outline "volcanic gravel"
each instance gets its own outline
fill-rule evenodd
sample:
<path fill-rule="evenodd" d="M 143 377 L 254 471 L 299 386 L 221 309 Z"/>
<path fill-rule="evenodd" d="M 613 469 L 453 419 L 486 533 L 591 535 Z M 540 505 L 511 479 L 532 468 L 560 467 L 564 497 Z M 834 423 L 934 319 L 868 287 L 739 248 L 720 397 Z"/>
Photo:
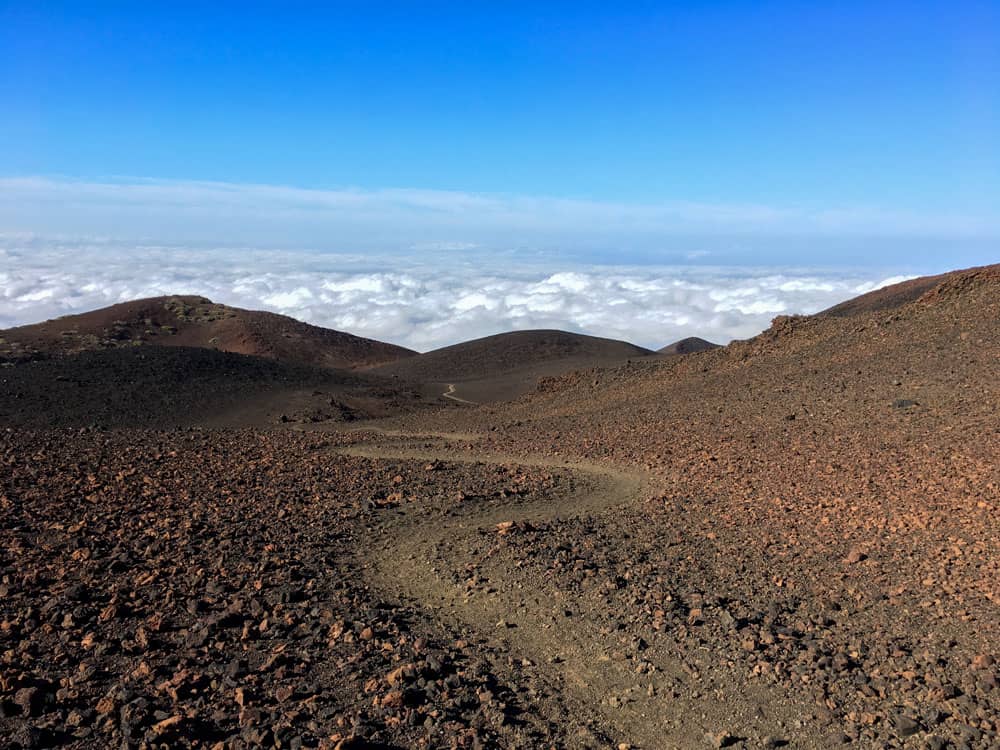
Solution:
<path fill-rule="evenodd" d="M 330 422 L 294 426 L 330 432 L 13 430 L 0 433 L 0 738 L 10 745 L 276 747 L 635 747 L 736 747 L 993 748 L 1000 744 L 1000 268 L 992 266 L 884 292 L 820 316 L 780 318 L 761 336 L 711 351 L 545 378 L 533 395 L 511 403 L 406 414 L 353 434 Z"/>
<path fill-rule="evenodd" d="M 875 747 L 1000 747 L 1000 412 L 1000 269 L 993 267 L 954 275 L 898 308 L 866 310 L 849 317 L 780 318 L 764 335 L 710 353 L 546 379 L 535 395 L 512 404 L 448 415 L 448 427 L 485 434 L 477 449 L 587 460 L 639 469 L 655 478 L 656 491 L 646 504 L 589 519 L 554 520 L 529 532 L 499 538 L 484 531 L 480 549 L 490 581 L 528 579 L 557 593 L 606 626 L 638 666 L 657 653 L 679 657 L 696 675 L 711 675 L 695 691 L 723 685 L 731 692 L 769 684 L 816 707 L 783 737 L 815 744 L 826 726 L 837 729 L 832 741 Z"/>
<path fill-rule="evenodd" d="M 248 409 L 254 414 L 251 423 L 260 421 L 260 414 L 270 404 L 282 405 L 277 411 L 287 411 L 285 421 L 352 420 L 381 414 L 389 410 L 396 413 L 422 407 L 422 398 L 414 389 L 378 376 L 275 361 L 265 358 L 192 347 L 141 346 L 122 349 L 100 350 L 23 362 L 0 368 L 0 425 L 32 428 L 83 426 L 163 428 L 204 424 L 208 419 L 239 423 Z M 284 408 L 290 399 L 296 406 Z"/>
<path fill-rule="evenodd" d="M 375 461 L 338 455 L 333 450 L 354 438 L 243 431 L 5 431 L 0 434 L 0 737 L 4 746 L 144 747 L 461 747 L 558 745 L 558 730 L 530 714 L 521 686 L 502 683 L 473 637 L 441 629 L 417 610 L 386 601 L 363 582 L 366 548 L 406 514 L 444 513 L 452 504 L 552 489 L 558 480 L 547 472 L 412 461 Z"/>

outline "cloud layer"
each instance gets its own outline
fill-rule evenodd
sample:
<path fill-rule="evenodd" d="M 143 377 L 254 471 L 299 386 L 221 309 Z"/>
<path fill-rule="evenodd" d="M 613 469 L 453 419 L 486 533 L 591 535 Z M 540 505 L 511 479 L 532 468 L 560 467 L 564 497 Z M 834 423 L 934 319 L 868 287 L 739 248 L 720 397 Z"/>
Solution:
<path fill-rule="evenodd" d="M 199 249 L 104 242 L 43 239 L 29 235 L 0 235 L 0 329 L 142 297 L 183 293 L 200 294 L 222 303 L 286 314 L 313 323 L 423 350 L 512 329 L 557 328 L 623 339 L 654 349 L 691 334 L 720 342 L 752 336 L 767 326 L 776 314 L 811 313 L 896 279 L 877 272 L 680 265 L 668 266 L 614 266 L 579 263 L 555 265 L 551 259 L 444 247 L 430 247 L 401 256 L 261 251 L 250 249 Z"/>

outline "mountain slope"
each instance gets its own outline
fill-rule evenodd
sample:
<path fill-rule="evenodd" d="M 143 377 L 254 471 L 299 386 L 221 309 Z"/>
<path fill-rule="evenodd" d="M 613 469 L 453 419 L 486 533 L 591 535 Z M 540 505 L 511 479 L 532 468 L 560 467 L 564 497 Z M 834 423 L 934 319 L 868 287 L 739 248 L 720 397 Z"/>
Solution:
<path fill-rule="evenodd" d="M 307 324 L 279 314 L 234 308 L 195 296 L 169 296 L 132 301 L 85 313 L 0 331 L 0 359 L 19 360 L 90 350 L 148 345 L 198 347 L 263 357 L 289 363 L 348 369 L 376 365 L 411 356 L 415 353 L 405 348 Z"/>
<path fill-rule="evenodd" d="M 903 747 L 903 738 L 920 733 L 929 746 L 994 746 L 998 738 L 1000 602 L 1000 265 L 920 280 L 887 307 L 870 297 L 853 305 L 854 314 L 782 318 L 760 336 L 694 357 L 648 358 L 597 373 L 572 373 L 518 402 L 421 419 L 419 430 L 479 434 L 476 451 L 641 471 L 650 478 L 648 499 L 594 517 L 555 519 L 497 541 L 488 533 L 468 555 L 480 576 L 543 601 L 572 602 L 572 622 L 587 622 L 596 633 L 617 633 L 624 652 L 640 665 L 677 656 L 700 683 L 718 685 L 720 694 L 752 696 L 773 688 L 780 697 L 765 706 L 804 698 L 820 708 L 778 735 L 792 747 Z M 732 710 L 724 730 L 739 738 L 768 733 Z M 977 717 L 991 717 L 983 730 L 972 728 Z"/>
<path fill-rule="evenodd" d="M 652 355 L 651 351 L 626 342 L 554 330 L 530 330 L 505 333 L 456 344 L 375 368 L 374 372 L 403 378 L 409 381 L 430 384 L 461 384 L 456 391 L 464 398 L 475 401 L 492 401 L 509 399 L 532 389 L 539 378 L 578 369 L 620 364 L 628 360 Z"/>
<path fill-rule="evenodd" d="M 918 299 L 924 294 L 937 286 L 949 276 L 949 273 L 912 279 L 880 288 L 838 304 L 819 313 L 821 315 L 844 317 L 883 310 L 894 309 Z"/>
<path fill-rule="evenodd" d="M 421 407 L 424 401 L 416 391 L 395 381 L 368 374 L 279 361 L 273 359 L 193 347 L 140 346 L 81 352 L 14 364 L 0 369 L 0 427 L 141 427 L 159 429 L 184 426 L 241 426 L 268 427 L 283 423 L 342 422 L 405 412 Z"/>

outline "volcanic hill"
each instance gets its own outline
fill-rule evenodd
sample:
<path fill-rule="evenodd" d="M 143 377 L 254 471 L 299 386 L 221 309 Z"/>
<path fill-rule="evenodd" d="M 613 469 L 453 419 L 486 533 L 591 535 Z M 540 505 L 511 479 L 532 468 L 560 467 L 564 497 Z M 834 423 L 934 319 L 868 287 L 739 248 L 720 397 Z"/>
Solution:
<path fill-rule="evenodd" d="M 199 296 L 168 296 L 131 301 L 77 315 L 70 315 L 41 323 L 0 331 L 0 359 L 28 359 L 89 350 L 148 345 L 206 348 L 273 359 L 286 363 L 345 369 L 373 366 L 412 356 L 415 352 L 401 347 L 307 324 L 285 316 L 267 312 L 253 311 L 217 304 Z"/>
<path fill-rule="evenodd" d="M 43 429 L 44 420 L 0 430 L 0 747 L 122 747 L 513 748 L 913 748 L 989 750 L 1000 738 L 1000 265 L 892 286 L 815 316 L 781 316 L 761 335 L 691 356 L 657 356 L 620 342 L 596 344 L 546 332 L 497 337 L 397 361 L 417 383 L 464 385 L 489 375 L 566 361 L 577 344 L 605 366 L 553 373 L 522 398 L 476 406 L 448 402 L 376 420 L 261 421 L 254 429 L 168 429 L 169 403 L 156 407 L 164 422 L 118 430 L 110 414 L 132 410 L 132 396 L 106 402 L 99 428 Z M 286 377 L 275 360 L 201 349 L 138 346 L 80 353 L 63 359 L 96 358 L 86 371 L 113 384 L 146 377 L 139 356 L 179 356 L 177 383 L 188 382 L 190 351 L 206 356 L 202 378 L 222 384 L 233 367 L 257 384 Z M 71 370 L 52 399 L 30 402 L 56 425 L 79 398 Z M 23 391 L 60 357 L 0 369 Z"/>
<path fill-rule="evenodd" d="M 683 355 L 697 353 L 714 349 L 719 348 L 719 345 L 698 337 L 687 337 L 659 349 L 656 353 L 666 355 Z"/>
<path fill-rule="evenodd" d="M 430 384 L 438 391 L 442 385 L 456 385 L 456 391 L 462 398 L 476 402 L 508 400 L 533 389 L 540 378 L 579 369 L 621 364 L 631 359 L 649 356 L 651 351 L 626 342 L 555 330 L 527 330 L 500 334 L 464 342 L 377 367 L 372 372 L 400 377 L 408 381 Z"/>

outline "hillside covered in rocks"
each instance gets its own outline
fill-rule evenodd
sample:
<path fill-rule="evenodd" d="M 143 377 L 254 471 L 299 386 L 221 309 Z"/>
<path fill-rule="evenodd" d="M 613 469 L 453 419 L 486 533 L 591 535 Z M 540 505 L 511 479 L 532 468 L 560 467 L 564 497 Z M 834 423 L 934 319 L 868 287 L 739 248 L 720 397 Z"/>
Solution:
<path fill-rule="evenodd" d="M 188 406 L 184 425 L 112 418 L 129 400 L 102 402 L 100 425 L 79 409 L 60 421 L 61 399 L 34 402 L 48 420 L 6 425 L 0 435 L 0 745 L 15 747 L 535 748 L 888 747 L 987 750 L 1000 740 L 1000 269 L 994 265 L 890 288 L 812 317 L 782 317 L 756 338 L 682 356 L 650 357 L 544 377 L 532 392 L 511 401 L 382 409 L 378 420 L 332 415 L 282 421 L 252 406 L 258 386 L 241 385 L 243 422 L 226 426 Z M 307 369 L 300 390 L 324 388 Z M 135 356 L 133 347 L 100 352 L 105 357 Z M 256 383 L 257 363 L 242 376 Z M 111 380 L 122 368 L 101 365 Z"/>

